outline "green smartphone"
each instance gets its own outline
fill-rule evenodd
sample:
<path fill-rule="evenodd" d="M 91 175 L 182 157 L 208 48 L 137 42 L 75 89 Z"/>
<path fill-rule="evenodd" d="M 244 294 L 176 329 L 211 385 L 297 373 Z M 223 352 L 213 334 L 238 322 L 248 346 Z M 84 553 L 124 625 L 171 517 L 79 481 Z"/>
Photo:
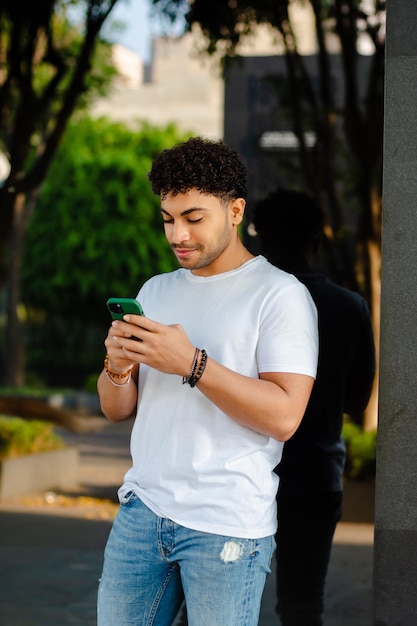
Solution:
<path fill-rule="evenodd" d="M 109 298 L 107 301 L 107 307 L 111 315 L 114 320 L 121 320 L 125 314 L 134 314 L 144 316 L 143 310 L 140 304 L 136 299 L 132 298 Z"/>

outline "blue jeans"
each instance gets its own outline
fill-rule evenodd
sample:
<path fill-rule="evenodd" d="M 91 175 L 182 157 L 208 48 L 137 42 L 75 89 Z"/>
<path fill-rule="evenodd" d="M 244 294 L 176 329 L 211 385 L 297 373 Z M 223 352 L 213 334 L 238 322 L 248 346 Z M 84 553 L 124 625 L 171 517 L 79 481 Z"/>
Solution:
<path fill-rule="evenodd" d="M 191 530 L 177 524 L 168 519 L 159 517 L 149 510 L 134 493 L 129 492 L 122 501 L 108 540 L 104 555 L 104 565 L 98 593 L 98 626 L 171 626 L 185 596 L 189 626 L 254 626 L 258 624 L 261 600 L 266 577 L 270 570 L 270 563 L 275 544 L 274 536 L 258 539 L 244 539 L 217 535 Z"/>

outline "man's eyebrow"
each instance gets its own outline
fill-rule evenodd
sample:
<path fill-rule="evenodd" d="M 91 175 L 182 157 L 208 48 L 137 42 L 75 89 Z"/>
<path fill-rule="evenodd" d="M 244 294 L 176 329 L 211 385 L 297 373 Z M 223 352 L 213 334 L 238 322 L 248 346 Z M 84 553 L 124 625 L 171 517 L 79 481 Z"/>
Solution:
<path fill-rule="evenodd" d="M 206 211 L 207 209 L 203 207 L 192 207 L 190 208 L 185 210 L 179 215 L 183 216 L 188 215 L 196 211 Z M 163 213 L 171 217 L 170 213 L 162 207 L 160 209 L 161 213 Z"/>

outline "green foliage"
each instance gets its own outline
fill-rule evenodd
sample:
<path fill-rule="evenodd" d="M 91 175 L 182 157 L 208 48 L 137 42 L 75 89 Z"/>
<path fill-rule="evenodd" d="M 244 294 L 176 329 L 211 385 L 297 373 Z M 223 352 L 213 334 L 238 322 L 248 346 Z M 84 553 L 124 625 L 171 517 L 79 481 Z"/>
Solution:
<path fill-rule="evenodd" d="M 348 478 L 357 480 L 367 478 L 375 475 L 376 461 L 376 440 L 377 430 L 365 431 L 359 426 L 347 420 L 343 427 L 342 435 L 346 443 L 347 457 L 346 455 L 345 476 Z"/>
<path fill-rule="evenodd" d="M 97 383 L 99 376 L 100 372 L 98 371 L 93 373 L 88 376 L 84 383 L 83 390 L 88 393 L 97 393 Z"/>
<path fill-rule="evenodd" d="M 111 47 L 99 34 L 117 0 L 46 0 L 24 3 L 13 0 L 1 0 L 0 5 L 0 151 L 6 155 L 10 165 L 10 173 L 0 188 L 0 288 L 7 284 L 8 311 L 5 338 L 8 369 L 0 367 L 0 375 L 9 383 L 20 385 L 23 379 L 23 334 L 20 327 L 19 290 L 22 245 L 29 217 L 69 121 L 74 112 L 85 108 L 92 96 L 105 93 L 117 72 L 114 67 Z"/>
<path fill-rule="evenodd" d="M 152 195 L 147 177 L 153 158 L 163 149 L 181 140 L 174 127 L 156 129 L 144 123 L 136 133 L 121 124 L 83 118 L 76 123 L 71 124 L 53 163 L 28 231 L 23 268 L 23 301 L 27 306 L 67 317 L 77 317 L 87 321 L 103 319 L 103 304 L 110 295 L 136 295 L 141 284 L 153 274 L 172 270 L 177 265 L 165 239 L 159 211 L 159 200 Z"/>
<path fill-rule="evenodd" d="M 38 420 L 28 421 L 20 418 L 4 416 L 0 415 L 0 458 L 8 458 L 37 453 L 60 449 L 64 448 L 64 443 L 61 437 L 54 432 L 52 424 Z"/>
<path fill-rule="evenodd" d="M 154 157 L 164 149 L 185 138 L 173 125 L 160 129 L 142 122 L 135 131 L 120 123 L 81 117 L 69 126 L 48 175 L 27 233 L 22 272 L 22 299 L 28 310 L 28 344 L 29 354 L 28 365 L 42 375 L 60 368 L 78 369 L 78 385 L 93 371 L 97 370 L 98 355 L 103 351 L 103 343 L 110 319 L 105 304 L 109 296 L 135 296 L 144 281 L 153 275 L 173 270 L 178 265 L 164 235 L 158 200 L 152 193 L 147 175 Z M 64 374 L 56 384 L 67 384 Z"/>
<path fill-rule="evenodd" d="M 67 68 L 62 74 L 62 78 L 56 85 L 57 89 L 54 100 L 54 107 L 51 112 L 57 112 L 70 85 L 71 73 L 80 54 L 84 39 L 83 25 L 75 23 L 68 17 L 65 5 L 58 9 L 58 2 L 50 19 L 50 27 L 53 31 L 57 57 L 59 56 L 60 63 Z M 113 63 L 111 45 L 102 38 L 98 38 L 96 46 L 92 54 L 92 61 L 90 69 L 85 78 L 85 87 L 81 90 L 77 104 L 77 108 L 84 108 L 93 97 L 106 95 L 111 87 L 112 80 L 119 74 Z M 57 70 L 47 57 L 43 57 L 39 64 L 34 65 L 34 87 L 40 96 L 46 91 Z"/>
<path fill-rule="evenodd" d="M 37 5 L 27 6 L 23 12 L 17 3 L 7 0 L 0 9 L 0 24 L 4 56 L 7 61 L 2 67 L 3 75 L 0 79 L 4 91 L 1 103 L 2 121 L 0 125 L 0 147 L 11 156 L 17 144 L 19 155 L 26 154 L 28 159 L 24 163 L 17 159 L 19 166 L 28 170 L 40 154 L 36 154 L 39 143 L 46 140 L 56 122 L 55 117 L 61 114 L 64 101 L 75 99 L 73 108 L 80 109 L 86 107 L 91 98 L 108 93 L 113 79 L 119 74 L 113 63 L 111 44 L 98 36 L 91 50 L 91 61 L 83 51 L 86 35 L 86 25 L 69 18 L 69 5 L 58 1 L 48 0 L 42 11 Z M 86 64 L 83 81 L 75 82 L 74 77 L 79 68 L 80 57 Z M 17 126 L 24 121 L 24 129 Z M 81 9 L 81 2 L 75 0 L 75 4 L 79 4 Z M 104 13 L 106 8 L 97 9 Z M 78 91 L 74 98 L 73 89 Z"/>

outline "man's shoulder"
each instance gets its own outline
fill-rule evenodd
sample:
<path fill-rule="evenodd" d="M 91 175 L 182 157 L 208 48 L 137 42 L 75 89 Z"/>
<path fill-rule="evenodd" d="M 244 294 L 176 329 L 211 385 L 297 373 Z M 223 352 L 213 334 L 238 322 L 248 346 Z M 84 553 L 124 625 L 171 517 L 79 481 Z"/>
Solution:
<path fill-rule="evenodd" d="M 303 283 L 296 276 L 272 264 L 263 256 L 256 257 L 257 263 L 253 266 L 255 271 L 263 281 L 270 280 L 283 286 L 288 286 Z"/>

